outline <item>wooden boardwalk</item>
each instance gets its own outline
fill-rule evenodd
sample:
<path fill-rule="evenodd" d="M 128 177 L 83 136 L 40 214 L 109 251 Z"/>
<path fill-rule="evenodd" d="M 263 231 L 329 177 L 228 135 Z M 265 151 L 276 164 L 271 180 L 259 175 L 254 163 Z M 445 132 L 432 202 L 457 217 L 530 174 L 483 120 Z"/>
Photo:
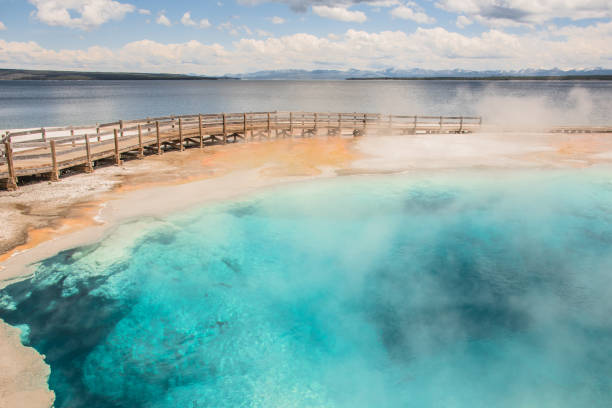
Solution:
<path fill-rule="evenodd" d="M 390 115 L 359 113 L 273 112 L 251 112 L 247 113 L 205 114 L 161 117 L 109 123 L 90 126 L 43 128 L 8 133 L 4 136 L 0 149 L 0 179 L 8 190 L 17 188 L 19 177 L 30 176 L 44 176 L 55 182 L 63 169 L 79 169 L 86 172 L 93 171 L 96 161 L 107 159 L 119 165 L 123 157 L 130 155 L 141 158 L 147 153 L 160 154 L 169 149 L 183 150 L 192 147 L 202 148 L 208 145 L 252 140 L 294 137 L 309 137 L 321 134 L 342 137 L 356 137 L 368 134 L 463 133 L 475 131 L 480 128 L 482 121 L 481 117 L 457 117 Z"/>

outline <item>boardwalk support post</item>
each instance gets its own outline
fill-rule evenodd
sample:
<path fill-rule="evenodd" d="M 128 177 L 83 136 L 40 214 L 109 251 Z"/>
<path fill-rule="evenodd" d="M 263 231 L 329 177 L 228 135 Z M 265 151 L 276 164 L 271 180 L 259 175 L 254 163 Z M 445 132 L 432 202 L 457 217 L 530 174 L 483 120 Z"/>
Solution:
<path fill-rule="evenodd" d="M 117 129 L 114 129 L 114 147 L 115 163 L 118 167 L 122 164 L 120 156 L 119 145 L 119 141 Z"/>
<path fill-rule="evenodd" d="M 222 116 L 223 122 L 223 144 L 226 144 L 227 142 L 227 128 L 226 115 L 224 112 Z"/>
<path fill-rule="evenodd" d="M 184 150 L 183 131 L 183 126 L 182 119 L 180 116 L 178 120 L 179 132 L 179 150 L 182 151 Z"/>
<path fill-rule="evenodd" d="M 51 140 L 50 143 L 51 152 L 52 164 L 52 171 L 50 175 L 50 180 L 54 182 L 59 181 L 59 172 L 57 160 L 56 149 L 56 144 L 55 140 Z"/>
<path fill-rule="evenodd" d="M 203 137 L 202 120 L 202 116 L 200 113 L 198 116 L 199 134 L 199 145 L 200 149 L 203 148 Z"/>
<path fill-rule="evenodd" d="M 87 173 L 91 173 L 93 172 L 93 168 L 91 158 L 91 152 L 90 147 L 89 136 L 86 134 L 84 137 L 85 141 L 86 153 L 86 162 L 84 168 L 85 172 Z"/>
<path fill-rule="evenodd" d="M 142 129 L 141 124 L 138 124 L 138 144 L 139 142 L 138 156 L 137 154 L 138 159 L 142 159 L 144 156 L 144 150 L 142 136 Z"/>
<path fill-rule="evenodd" d="M 247 138 L 247 115 L 245 112 L 243 115 L 243 130 L 244 140 L 248 139 Z"/>
<path fill-rule="evenodd" d="M 160 130 L 159 121 L 156 121 L 155 124 L 156 128 L 156 132 L 157 150 L 157 155 L 161 155 L 162 153 L 161 147 Z"/>
<path fill-rule="evenodd" d="M 13 159 L 12 149 L 10 141 L 5 141 L 5 150 L 7 160 L 8 172 L 9 173 L 6 185 L 7 190 L 11 191 L 17 189 L 17 178 L 15 174 Z"/>

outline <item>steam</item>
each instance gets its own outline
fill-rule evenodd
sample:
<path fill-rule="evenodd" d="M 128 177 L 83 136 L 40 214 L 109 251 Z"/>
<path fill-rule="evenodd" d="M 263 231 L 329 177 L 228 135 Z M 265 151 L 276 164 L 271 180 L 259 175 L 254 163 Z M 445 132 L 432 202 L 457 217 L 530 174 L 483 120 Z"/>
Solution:
<path fill-rule="evenodd" d="M 487 125 L 492 125 L 512 130 L 536 130 L 565 125 L 576 126 L 588 126 L 593 124 L 596 104 L 593 100 L 593 95 L 584 88 L 574 86 L 566 95 L 560 94 L 556 97 L 544 96 L 501 94 L 490 87 L 476 103 L 476 110 L 485 120 Z M 612 103 L 612 94 L 606 100 L 599 103 Z"/>

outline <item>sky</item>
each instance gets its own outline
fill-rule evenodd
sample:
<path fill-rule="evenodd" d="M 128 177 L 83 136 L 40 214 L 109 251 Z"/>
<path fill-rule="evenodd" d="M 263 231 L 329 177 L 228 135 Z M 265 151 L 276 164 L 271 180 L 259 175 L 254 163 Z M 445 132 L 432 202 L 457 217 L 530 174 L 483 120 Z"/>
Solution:
<path fill-rule="evenodd" d="M 11 68 L 183 73 L 209 75 L 220 75 L 282 69 L 357 69 L 368 70 L 420 68 L 424 69 L 509 70 L 552 68 L 571 69 L 612 68 L 612 0 L 226 0 L 200 1 L 172 0 L 0 0 L 0 68 Z"/>

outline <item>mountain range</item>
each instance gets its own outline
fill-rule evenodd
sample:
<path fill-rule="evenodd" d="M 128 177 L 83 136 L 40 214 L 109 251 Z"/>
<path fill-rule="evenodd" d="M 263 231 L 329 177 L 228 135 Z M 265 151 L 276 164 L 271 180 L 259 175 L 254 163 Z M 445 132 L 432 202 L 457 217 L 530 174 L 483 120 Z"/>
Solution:
<path fill-rule="evenodd" d="M 391 69 L 373 71 L 352 69 L 344 71 L 340 70 L 272 70 L 241 74 L 233 74 L 228 76 L 242 79 L 261 80 L 288 80 L 292 79 L 303 80 L 331 80 L 354 79 L 434 79 L 438 78 L 451 79 L 470 79 L 475 78 L 498 79 L 528 78 L 539 79 L 545 79 L 553 77 L 564 79 L 595 77 L 602 77 L 602 79 L 612 79 L 612 69 L 601 68 L 580 70 L 544 69 L 527 69 L 510 71 L 496 70 L 489 70 L 483 71 L 456 69 L 448 70 L 429 70 L 417 68 L 404 70 Z"/>

